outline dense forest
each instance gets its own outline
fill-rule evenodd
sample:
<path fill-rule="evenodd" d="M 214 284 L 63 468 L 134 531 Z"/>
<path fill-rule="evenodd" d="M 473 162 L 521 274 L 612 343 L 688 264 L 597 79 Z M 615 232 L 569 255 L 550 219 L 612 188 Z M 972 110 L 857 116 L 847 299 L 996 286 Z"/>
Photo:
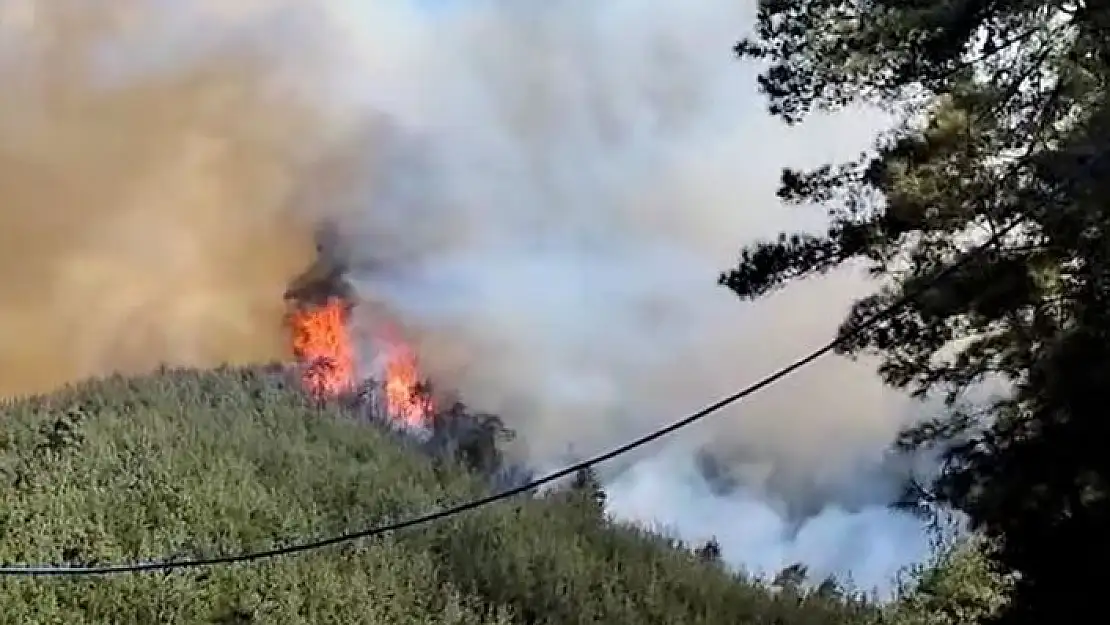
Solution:
<path fill-rule="evenodd" d="M 949 615 L 974 615 L 992 611 L 999 604 L 1006 581 L 992 574 L 972 543 L 956 542 L 939 551 L 936 561 L 909 573 L 896 601 L 883 603 L 828 580 L 805 580 L 804 567 L 790 567 L 773 580 L 755 580 L 722 565 L 717 545 L 690 545 L 604 516 L 603 493 L 589 474 L 541 497 L 527 496 L 387 536 L 261 561 L 217 567 L 85 578 L 13 577 L 0 582 L 0 623 L 314 623 L 421 624 L 571 623 L 704 624 L 778 623 L 783 625 L 952 623 Z M 267 367 L 212 371 L 172 370 L 138 378 L 118 377 L 80 384 L 50 395 L 6 403 L 0 454 L 2 528 L 0 562 L 72 565 L 191 558 L 281 546 L 291 540 L 310 540 L 406 518 L 489 493 L 490 444 L 446 454 L 432 454 L 344 402 L 316 402 Z"/>

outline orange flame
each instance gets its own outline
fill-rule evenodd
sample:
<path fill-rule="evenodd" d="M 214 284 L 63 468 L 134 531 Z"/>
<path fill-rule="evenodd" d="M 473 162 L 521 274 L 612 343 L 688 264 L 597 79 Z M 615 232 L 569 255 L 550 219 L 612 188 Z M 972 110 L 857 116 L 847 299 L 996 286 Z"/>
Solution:
<path fill-rule="evenodd" d="M 305 390 L 319 399 L 332 398 L 354 389 L 357 382 L 355 367 L 355 349 L 348 327 L 350 304 L 342 298 L 330 297 L 320 306 L 298 306 L 289 315 L 288 322 L 291 329 L 293 355 L 303 367 L 302 380 Z M 432 401 L 420 388 L 421 377 L 415 353 L 402 341 L 392 338 L 384 341 L 382 383 L 386 410 L 390 417 L 416 427 L 428 425 L 433 409 Z"/>
<path fill-rule="evenodd" d="M 295 357 L 304 367 L 302 378 L 306 391 L 321 399 L 337 396 L 353 388 L 355 383 L 354 351 L 347 327 L 349 305 L 339 298 L 332 297 L 321 306 L 296 308 L 288 317 L 292 335 L 292 350 Z"/>
<path fill-rule="evenodd" d="M 388 351 L 385 355 L 384 378 L 383 388 L 386 402 L 386 408 L 391 417 L 402 421 L 409 425 L 420 427 L 428 424 L 433 408 L 431 400 L 422 390 L 419 369 L 415 353 L 406 345 L 398 341 L 389 341 Z"/>

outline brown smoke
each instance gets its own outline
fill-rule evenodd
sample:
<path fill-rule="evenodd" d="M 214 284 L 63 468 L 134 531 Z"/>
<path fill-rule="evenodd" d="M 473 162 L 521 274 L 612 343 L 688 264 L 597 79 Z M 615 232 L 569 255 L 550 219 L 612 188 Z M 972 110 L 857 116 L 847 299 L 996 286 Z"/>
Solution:
<path fill-rule="evenodd" d="M 205 10 L 203 3 L 190 3 L 194 37 L 212 40 L 182 52 L 159 40 L 159 29 L 172 27 L 173 16 L 143 0 L 25 2 L 0 0 L 0 249 L 0 396 L 37 392 L 74 379 L 116 371 L 135 372 L 164 363 L 201 366 L 285 357 L 281 323 L 282 293 L 289 279 L 312 260 L 310 225 L 297 220 L 291 200 L 301 167 L 322 139 L 321 119 L 283 87 L 276 58 L 255 38 L 234 35 L 247 11 Z M 156 70 L 138 65 L 149 54 L 159 56 Z M 95 66 L 106 58 L 116 65 Z"/>

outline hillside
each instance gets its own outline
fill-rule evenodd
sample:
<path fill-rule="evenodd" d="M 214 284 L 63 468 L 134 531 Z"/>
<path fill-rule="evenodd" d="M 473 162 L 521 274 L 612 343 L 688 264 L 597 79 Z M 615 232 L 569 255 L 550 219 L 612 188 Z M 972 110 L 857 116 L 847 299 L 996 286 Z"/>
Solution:
<path fill-rule="evenodd" d="M 4 405 L 0 474 L 5 484 L 0 503 L 0 562 L 98 563 L 265 548 L 292 537 L 306 539 L 369 526 L 484 493 L 485 483 L 458 466 L 446 467 L 397 442 L 382 430 L 348 418 L 339 408 L 315 406 L 261 370 L 168 371 L 136 379 L 111 378 Z M 413 623 L 626 623 L 815 625 L 853 622 L 852 609 L 833 599 L 800 599 L 740 580 L 665 539 L 637 529 L 601 521 L 594 506 L 571 493 L 496 506 L 386 538 L 245 565 L 84 579 L 7 578 L 0 585 L 0 623 Z"/>

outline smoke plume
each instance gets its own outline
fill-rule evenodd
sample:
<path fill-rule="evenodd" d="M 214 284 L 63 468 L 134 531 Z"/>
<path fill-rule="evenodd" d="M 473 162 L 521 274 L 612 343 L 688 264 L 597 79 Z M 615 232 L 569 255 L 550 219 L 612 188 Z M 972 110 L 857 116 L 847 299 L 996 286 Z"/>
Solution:
<path fill-rule="evenodd" d="M 63 0 L 47 2 L 0 0 L 0 280 L 6 288 L 0 310 L 0 395 L 43 391 L 66 381 L 111 371 L 142 371 L 164 362 L 201 366 L 285 357 L 281 294 L 288 279 L 311 261 L 312 241 L 308 222 L 298 224 L 290 199 L 304 162 L 321 143 L 319 114 L 294 94 L 293 66 L 263 44 L 258 31 L 281 28 L 283 21 L 242 6 L 236 12 L 222 3 L 160 3 L 132 0 L 104 3 Z"/>
<path fill-rule="evenodd" d="M 798 287 L 756 304 L 743 304 L 715 284 L 716 273 L 731 264 L 741 243 L 785 229 L 820 226 L 819 218 L 777 207 L 774 192 L 780 168 L 850 157 L 867 146 L 877 123 L 872 111 L 818 121 L 790 131 L 765 116 L 750 70 L 731 59 L 730 46 L 751 21 L 752 8 L 721 0 L 565 2 L 465 2 L 433 10 L 399 3 L 337 10 L 337 18 L 351 33 L 364 87 L 348 93 L 375 113 L 323 169 L 345 177 L 347 194 L 312 204 L 338 221 L 360 295 L 407 325 L 433 379 L 451 381 L 475 407 L 503 414 L 525 445 L 517 451 L 541 469 L 623 442 L 751 382 L 828 340 L 852 300 L 870 287 L 848 272 Z M 855 569 L 858 583 L 885 586 L 897 567 L 920 554 L 919 526 L 884 510 L 900 469 L 882 453 L 908 413 L 903 400 L 880 387 L 871 364 L 826 359 L 665 445 L 607 470 L 613 514 L 671 522 L 689 539 L 717 534 L 733 560 L 767 571 L 804 557 L 821 573 Z M 718 470 L 711 476 L 697 458 L 711 458 Z"/>
<path fill-rule="evenodd" d="M 756 379 L 829 339 L 851 300 L 870 287 L 846 272 L 747 305 L 714 284 L 744 242 L 796 227 L 820 227 L 820 212 L 786 212 L 773 198 L 780 168 L 850 157 L 867 146 L 876 125 L 874 113 L 856 113 L 787 130 L 766 117 L 750 70 L 731 59 L 730 47 L 750 24 L 754 4 L 710 0 L 474 0 L 470 2 L 333 2 L 309 11 L 300 3 L 129 0 L 122 2 L 0 0 L 0 271 L 8 291 L 0 308 L 0 393 L 28 392 L 104 371 L 265 360 L 284 356 L 281 295 L 289 280 L 312 262 L 312 227 L 323 219 L 335 225 L 336 244 L 365 305 L 357 314 L 364 325 L 386 316 L 415 342 L 430 378 L 458 389 L 472 407 L 502 414 L 524 443 L 514 452 L 540 471 L 644 433 Z M 869 364 L 827 359 L 670 441 L 606 470 L 613 514 L 670 524 L 691 540 L 719 536 L 727 559 L 765 570 L 807 558 L 819 572 L 855 570 L 859 583 L 884 585 L 894 569 L 921 554 L 915 525 L 883 510 L 892 471 L 882 451 L 908 414 L 903 400 L 880 387 Z"/>

